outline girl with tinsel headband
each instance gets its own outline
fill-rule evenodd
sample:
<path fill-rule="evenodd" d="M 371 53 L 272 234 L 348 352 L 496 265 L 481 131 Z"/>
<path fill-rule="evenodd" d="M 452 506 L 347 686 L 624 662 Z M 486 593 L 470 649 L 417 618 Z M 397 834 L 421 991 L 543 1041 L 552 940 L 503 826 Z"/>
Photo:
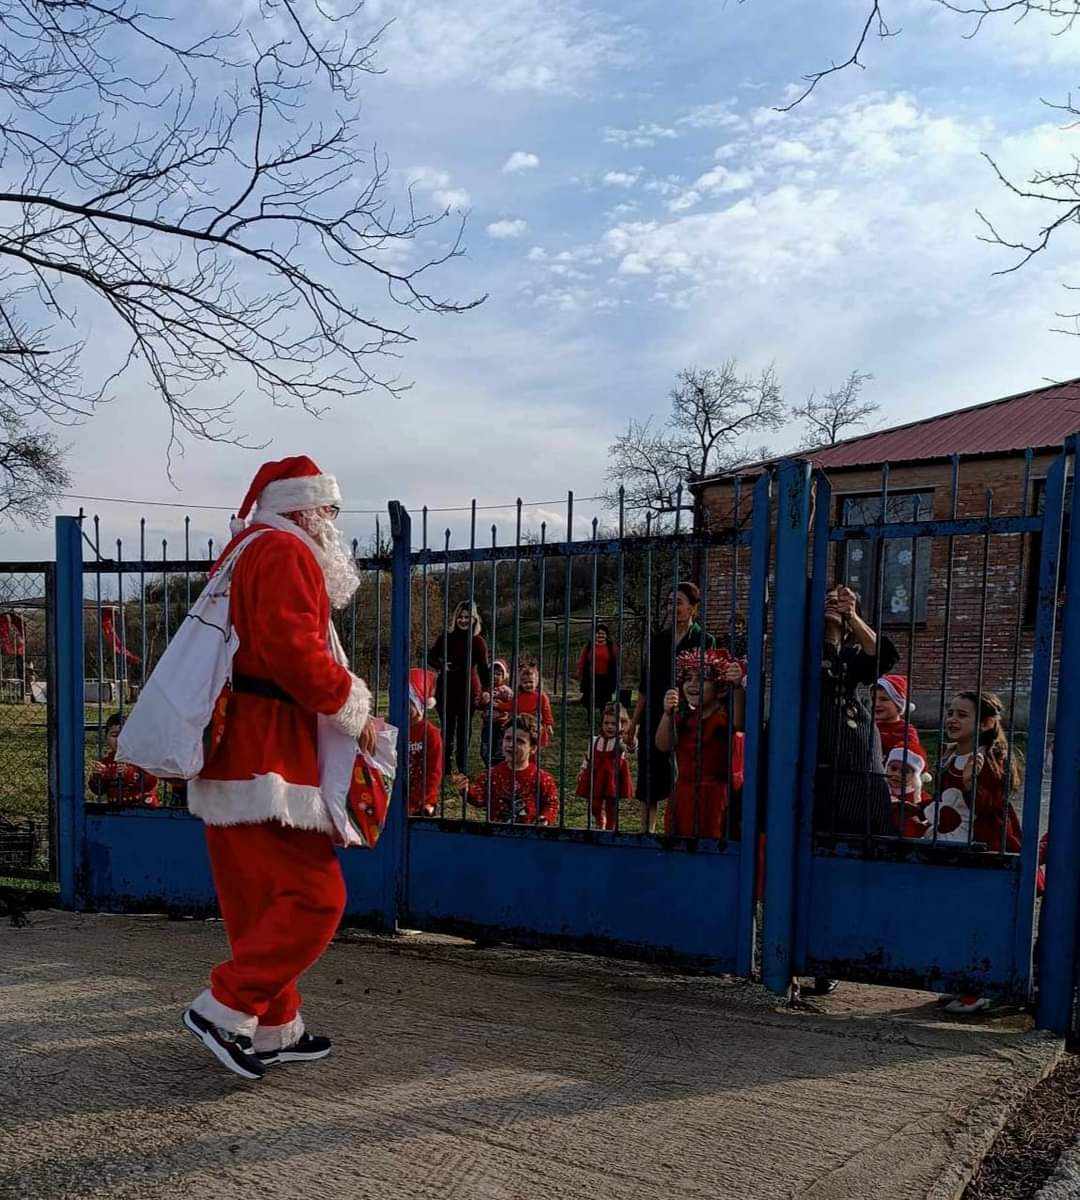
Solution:
<path fill-rule="evenodd" d="M 664 697 L 664 714 L 656 735 L 656 749 L 666 753 L 675 752 L 676 782 L 666 808 L 664 826 L 667 835 L 725 839 L 732 770 L 732 750 L 735 732 L 744 725 L 746 664 L 720 648 L 684 651 L 676 659 L 677 688 L 670 689 Z"/>

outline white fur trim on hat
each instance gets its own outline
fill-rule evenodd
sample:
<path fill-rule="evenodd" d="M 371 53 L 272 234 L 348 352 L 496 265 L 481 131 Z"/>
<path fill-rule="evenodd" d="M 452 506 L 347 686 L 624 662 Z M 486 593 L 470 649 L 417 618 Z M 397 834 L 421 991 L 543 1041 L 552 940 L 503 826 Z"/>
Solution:
<path fill-rule="evenodd" d="M 915 711 L 915 704 L 900 693 L 886 676 L 877 681 L 877 687 L 884 692 L 891 702 L 898 708 L 901 713 Z"/>
<path fill-rule="evenodd" d="M 268 513 L 280 514 L 317 508 L 327 505 L 341 505 L 342 497 L 336 478 L 331 475 L 314 475 L 273 481 L 267 485 L 258 496 L 257 508 Z"/>
<path fill-rule="evenodd" d="M 889 753 L 886 760 L 886 764 L 894 762 L 902 764 L 906 764 L 919 774 L 923 772 L 926 766 L 925 760 L 920 755 L 909 749 L 902 747 L 894 747 Z"/>

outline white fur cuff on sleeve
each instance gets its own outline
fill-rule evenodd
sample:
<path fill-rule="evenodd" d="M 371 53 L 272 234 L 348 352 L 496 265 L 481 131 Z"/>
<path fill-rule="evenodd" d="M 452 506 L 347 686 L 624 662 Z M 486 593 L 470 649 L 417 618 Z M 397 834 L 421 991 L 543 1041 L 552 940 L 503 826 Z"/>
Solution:
<path fill-rule="evenodd" d="M 351 686 L 349 696 L 340 710 L 330 716 L 330 721 L 349 736 L 358 737 L 366 724 L 371 713 L 372 703 L 371 693 L 363 680 L 353 675 L 351 679 Z"/>

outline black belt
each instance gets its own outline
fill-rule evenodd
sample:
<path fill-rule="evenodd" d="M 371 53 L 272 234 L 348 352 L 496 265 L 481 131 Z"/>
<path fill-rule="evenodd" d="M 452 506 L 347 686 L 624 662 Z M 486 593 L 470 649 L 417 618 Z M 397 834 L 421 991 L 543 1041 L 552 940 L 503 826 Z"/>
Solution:
<path fill-rule="evenodd" d="M 270 680 L 247 675 L 234 673 L 231 684 L 233 692 L 254 695 L 269 699 L 291 704 L 295 704 L 294 698 L 283 689 Z"/>

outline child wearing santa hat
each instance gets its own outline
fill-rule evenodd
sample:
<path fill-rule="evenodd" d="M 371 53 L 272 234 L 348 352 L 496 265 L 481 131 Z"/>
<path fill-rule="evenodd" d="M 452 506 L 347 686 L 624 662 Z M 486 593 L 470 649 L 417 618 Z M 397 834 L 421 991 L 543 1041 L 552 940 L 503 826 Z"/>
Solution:
<path fill-rule="evenodd" d="M 885 764 L 885 774 L 892 802 L 894 824 L 905 838 L 921 838 L 929 827 L 924 811 L 927 801 L 923 800 L 922 775 L 926 766 L 925 758 L 907 747 L 896 746 L 887 753 Z"/>
<path fill-rule="evenodd" d="M 887 674 L 878 679 L 874 692 L 874 717 L 881 741 L 882 753 L 886 760 L 893 749 L 905 746 L 925 761 L 926 755 L 912 718 L 916 706 L 908 698 L 908 681 L 905 676 L 897 674 Z"/>
<path fill-rule="evenodd" d="M 443 775 L 443 745 L 439 729 L 428 720 L 427 713 L 436 705 L 437 674 L 432 670 L 414 669 L 409 672 L 410 720 L 409 733 L 409 815 L 431 816 L 437 814 Z"/>

